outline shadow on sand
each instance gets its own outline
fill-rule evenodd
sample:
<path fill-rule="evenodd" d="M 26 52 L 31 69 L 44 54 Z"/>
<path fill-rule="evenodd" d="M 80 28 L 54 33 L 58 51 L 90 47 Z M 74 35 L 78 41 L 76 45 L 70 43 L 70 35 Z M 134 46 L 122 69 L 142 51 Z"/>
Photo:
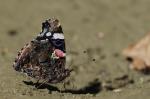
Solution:
<path fill-rule="evenodd" d="M 94 81 L 88 84 L 88 86 L 86 86 L 77 90 L 71 89 L 59 90 L 57 87 L 49 85 L 50 84 L 43 84 L 41 85 L 41 83 L 34 83 L 31 81 L 23 81 L 26 85 L 35 86 L 35 87 L 40 85 L 40 87 L 36 88 L 39 89 L 48 89 L 50 94 L 52 91 L 56 91 L 61 93 L 65 93 L 78 94 L 93 94 L 94 95 L 100 92 L 102 88 L 101 85 L 101 83 L 99 81 L 95 80 Z"/>

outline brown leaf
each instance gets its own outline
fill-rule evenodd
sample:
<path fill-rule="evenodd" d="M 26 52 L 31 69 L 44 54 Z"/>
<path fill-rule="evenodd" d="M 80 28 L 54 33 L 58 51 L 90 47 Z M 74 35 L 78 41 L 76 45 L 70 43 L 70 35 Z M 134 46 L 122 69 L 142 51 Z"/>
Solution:
<path fill-rule="evenodd" d="M 123 54 L 129 61 L 130 59 L 131 64 L 130 65 L 131 68 L 139 71 L 143 71 L 143 70 L 145 71 L 146 69 L 146 71 L 150 69 L 150 32 L 148 35 L 143 38 L 135 44 L 130 45 L 125 49 L 123 50 Z"/>

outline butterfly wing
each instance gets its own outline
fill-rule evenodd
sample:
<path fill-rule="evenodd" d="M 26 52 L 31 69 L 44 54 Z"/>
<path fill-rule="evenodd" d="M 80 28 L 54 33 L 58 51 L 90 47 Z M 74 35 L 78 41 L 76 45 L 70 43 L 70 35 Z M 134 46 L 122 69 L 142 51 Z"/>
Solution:
<path fill-rule="evenodd" d="M 56 26 L 55 28 L 53 29 L 51 27 L 51 30 L 55 30 L 55 31 L 47 31 L 50 29 L 45 29 L 48 30 L 44 33 L 40 35 L 41 36 L 37 38 L 39 39 L 35 39 L 26 45 L 19 53 L 15 61 L 13 66 L 16 71 L 22 72 L 30 76 L 39 80 L 44 80 L 50 83 L 58 83 L 60 82 L 70 75 L 71 70 L 65 68 L 66 62 L 66 58 L 65 53 L 66 53 L 64 36 L 61 29 L 61 32 L 60 29 L 60 24 L 57 30 Z M 57 25 L 52 25 L 53 22 L 52 20 L 49 26 L 50 26 L 51 24 L 53 27 Z M 50 37 L 50 32 L 53 34 L 52 37 L 51 35 Z M 45 34 L 48 33 L 49 33 L 49 34 Z M 43 26 L 42 28 L 44 28 Z"/>

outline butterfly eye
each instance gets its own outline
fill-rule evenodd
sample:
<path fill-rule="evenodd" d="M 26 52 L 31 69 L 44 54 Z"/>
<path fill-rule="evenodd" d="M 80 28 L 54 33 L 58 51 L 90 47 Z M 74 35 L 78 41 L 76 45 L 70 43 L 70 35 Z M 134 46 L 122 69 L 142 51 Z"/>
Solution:
<path fill-rule="evenodd" d="M 46 21 L 42 23 L 42 29 L 47 28 L 47 30 L 50 26 L 49 22 L 48 21 L 47 19 Z"/>

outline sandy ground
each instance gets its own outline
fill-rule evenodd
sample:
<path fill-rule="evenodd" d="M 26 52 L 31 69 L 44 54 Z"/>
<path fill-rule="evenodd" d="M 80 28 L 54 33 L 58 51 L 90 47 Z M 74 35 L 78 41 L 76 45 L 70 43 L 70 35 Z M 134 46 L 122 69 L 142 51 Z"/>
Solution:
<path fill-rule="evenodd" d="M 148 0 L 0 0 L 0 99 L 68 99 L 105 99 L 109 98 L 114 99 L 120 98 L 123 99 L 139 99 L 143 98 L 145 99 L 149 99 L 150 83 L 150 78 L 148 75 L 144 75 L 128 69 L 128 64 L 125 60 L 121 53 L 122 49 L 128 46 L 128 44 L 132 43 L 136 41 L 150 31 L 150 1 Z M 40 89 L 35 89 L 31 81 L 35 81 L 27 77 L 14 71 L 12 67 L 13 60 L 17 54 L 17 51 L 36 36 L 40 32 L 41 28 L 41 22 L 48 18 L 54 17 L 53 16 L 58 18 L 60 20 L 64 30 L 65 34 L 67 49 L 67 66 L 74 69 L 70 77 L 63 83 L 57 84 L 52 85 L 46 84 Z M 126 75 L 131 79 L 132 79 L 132 83 L 126 83 L 125 86 L 119 87 L 115 90 L 103 88 L 104 83 L 109 80 L 112 81 L 116 78 Z M 10 34 L 17 33 L 14 35 Z"/>

